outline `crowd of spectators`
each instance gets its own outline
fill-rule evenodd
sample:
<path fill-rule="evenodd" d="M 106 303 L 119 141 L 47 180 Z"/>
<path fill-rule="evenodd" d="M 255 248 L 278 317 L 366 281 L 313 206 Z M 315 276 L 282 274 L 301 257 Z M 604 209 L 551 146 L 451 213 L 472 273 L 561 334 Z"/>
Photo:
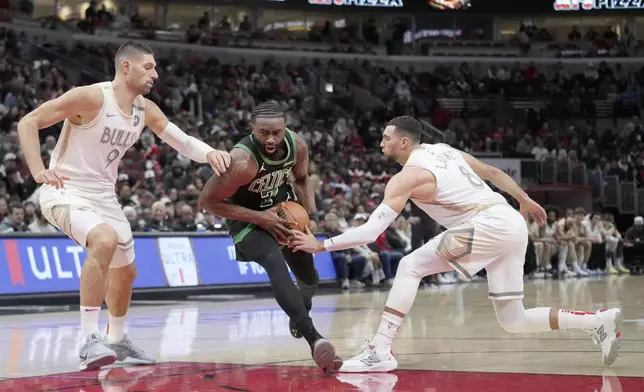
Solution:
<path fill-rule="evenodd" d="M 564 127 L 552 110 L 529 109 L 524 121 L 502 121 L 503 102 L 492 108 L 491 121 L 472 121 L 466 111 L 455 113 L 441 105 L 441 98 L 500 97 L 499 101 L 520 97 L 544 100 L 564 114 L 592 118 L 594 114 L 590 104 L 594 99 L 612 97 L 618 101 L 639 103 L 638 89 L 644 82 L 644 71 L 598 63 L 579 71 L 560 64 L 552 71 L 533 64 L 504 67 L 486 67 L 473 61 L 456 67 L 437 67 L 431 72 L 416 72 L 413 68 L 389 70 L 367 62 L 318 61 L 314 63 L 283 64 L 271 58 L 259 65 L 245 63 L 225 64 L 214 58 L 205 60 L 195 53 L 189 56 L 172 55 L 157 59 L 162 78 L 149 96 L 183 130 L 208 142 L 215 148 L 228 150 L 249 131 L 250 113 L 258 101 L 277 100 L 285 110 L 288 125 L 308 141 L 311 152 L 310 174 L 316 190 L 316 200 L 322 217 L 321 230 L 333 234 L 363 222 L 380 202 L 386 182 L 397 169 L 380 154 L 378 146 L 382 124 L 390 117 L 406 114 L 426 117 L 444 133 L 441 140 L 469 152 L 497 152 L 503 155 L 585 162 L 591 168 L 640 184 L 644 178 L 644 127 L 637 116 L 620 128 L 598 129 L 591 120 L 584 126 Z M 29 57 L 26 35 L 0 28 L 0 207 L 0 232 L 53 232 L 57 230 L 44 220 L 38 208 L 38 192 L 18 149 L 16 126 L 20 117 L 46 100 L 57 97 L 72 86 L 65 71 L 51 62 Z M 199 210 L 198 196 L 211 171 L 180 156 L 145 130 L 139 141 L 120 162 L 117 192 L 133 231 L 225 231 L 225 220 Z M 342 287 L 391 284 L 399 260 L 412 249 L 411 233 L 420 220 L 408 209 L 374 244 L 334 255 Z M 325 77 L 344 73 L 344 82 L 360 85 L 385 102 L 383 109 L 361 110 L 342 107 L 312 91 L 307 83 L 311 67 Z M 588 273 L 589 252 L 573 252 L 583 240 L 575 240 L 562 264 L 557 261 L 554 275 L 546 266 L 544 254 L 559 257 L 542 239 L 543 227 L 531 236 L 537 253 L 526 274 L 537 277 Z M 42 156 L 47 164 L 60 130 L 55 126 L 42 131 Z M 591 264 L 591 271 L 626 272 L 618 256 L 609 256 L 610 264 Z M 97 56 L 112 59 L 116 46 L 83 48 Z M 433 278 L 440 283 L 451 283 L 458 279 L 450 273 Z M 584 218 L 584 225 L 595 220 L 596 214 Z M 619 249 L 630 248 L 628 240 Z"/>
<path fill-rule="evenodd" d="M 628 274 L 632 272 L 642 273 L 641 252 L 644 242 L 644 220 L 640 215 L 634 218 L 632 226 L 623 237 L 615 223 L 613 214 L 600 211 L 588 213 L 582 208 L 566 209 L 565 216 L 559 208 L 548 208 L 548 221 L 541 227 L 529 217 L 527 221 L 529 232 L 529 244 L 525 266 L 526 274 L 534 278 L 543 278 L 554 277 L 559 278 L 582 277 L 605 274 Z"/>

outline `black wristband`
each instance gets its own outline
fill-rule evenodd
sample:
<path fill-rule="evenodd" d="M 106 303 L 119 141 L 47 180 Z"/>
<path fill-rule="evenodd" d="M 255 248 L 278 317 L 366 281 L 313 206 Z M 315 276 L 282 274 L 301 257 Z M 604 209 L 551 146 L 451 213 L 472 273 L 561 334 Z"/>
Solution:
<path fill-rule="evenodd" d="M 319 223 L 319 214 L 316 212 L 311 212 L 313 213 L 309 213 L 309 219 L 317 223 Z"/>

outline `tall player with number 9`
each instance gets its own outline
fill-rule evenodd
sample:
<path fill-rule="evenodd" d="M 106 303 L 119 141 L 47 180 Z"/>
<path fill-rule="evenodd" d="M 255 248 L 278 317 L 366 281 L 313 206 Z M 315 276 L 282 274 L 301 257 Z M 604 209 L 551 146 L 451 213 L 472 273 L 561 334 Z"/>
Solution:
<path fill-rule="evenodd" d="M 76 242 L 86 248 L 87 258 L 83 265 L 80 279 L 81 329 L 84 341 L 79 353 L 81 370 L 95 370 L 119 360 L 131 364 L 154 364 L 153 358 L 133 345 L 124 333 L 125 316 L 128 310 L 135 276 L 133 238 L 129 223 L 121 209 L 115 191 L 118 165 L 123 155 L 138 139 L 143 129 L 147 127 L 178 152 L 197 162 L 210 164 L 217 175 L 223 174 L 231 162 L 228 152 L 215 150 L 203 142 L 188 136 L 166 118 L 157 105 L 142 96 L 149 93 L 158 76 L 152 49 L 145 44 L 129 42 L 120 47 L 115 56 L 116 73 L 113 81 L 74 88 L 56 99 L 46 102 L 23 118 L 18 125 L 20 144 L 31 173 L 36 181 L 43 184 L 40 193 L 40 204 L 44 216 Z M 49 127 L 64 120 L 63 129 L 52 155 L 49 169 L 45 169 L 40 153 L 38 130 Z M 99 332 L 99 312 L 106 300 L 109 314 L 108 330 L 106 340 Z"/>
<path fill-rule="evenodd" d="M 345 362 L 340 372 L 384 372 L 396 369 L 399 364 L 391 351 L 392 343 L 404 317 L 411 309 L 421 279 L 426 276 L 454 270 L 467 279 L 482 269 L 486 268 L 490 299 L 493 303 L 497 319 L 502 328 L 509 333 L 530 333 L 555 330 L 578 329 L 588 331 L 595 342 L 601 345 L 604 365 L 615 361 L 619 353 L 622 321 L 621 309 L 600 310 L 594 313 L 572 311 L 546 307 L 523 309 L 523 268 L 528 240 L 527 224 L 521 215 L 531 214 L 540 225 L 546 221 L 546 212 L 536 203 L 505 173 L 445 144 L 420 144 L 421 125 L 412 117 L 404 116 L 391 120 L 384 130 L 381 146 L 384 154 L 402 165 L 403 169 L 390 180 L 386 188 L 383 202 L 372 214 L 367 223 L 323 242 L 318 241 L 309 234 L 294 231 L 290 244 L 293 249 L 313 252 L 342 250 L 373 242 L 394 220 L 410 199 L 447 230 L 401 260 L 378 330 L 375 336 L 363 346 L 358 356 Z M 520 202 L 520 213 L 513 209 L 500 194 L 492 191 L 482 179 L 487 179 Z"/>

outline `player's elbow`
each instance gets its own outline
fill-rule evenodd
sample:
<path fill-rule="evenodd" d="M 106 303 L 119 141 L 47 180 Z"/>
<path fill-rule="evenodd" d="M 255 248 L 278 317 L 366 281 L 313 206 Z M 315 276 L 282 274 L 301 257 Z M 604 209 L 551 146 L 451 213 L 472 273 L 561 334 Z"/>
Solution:
<path fill-rule="evenodd" d="M 34 115 L 30 113 L 22 118 L 18 123 L 17 130 L 18 134 L 23 134 L 31 129 L 35 126 L 37 127 L 38 122 Z"/>
<path fill-rule="evenodd" d="M 217 204 L 213 197 L 212 193 L 208 188 L 204 188 L 200 195 L 198 202 L 201 209 L 203 209 L 210 212 L 215 212 L 213 211 L 216 207 L 216 203 Z"/>
<path fill-rule="evenodd" d="M 375 243 L 378 239 L 380 235 L 381 234 L 374 231 L 370 231 L 363 234 L 363 237 L 361 242 L 367 244 Z"/>

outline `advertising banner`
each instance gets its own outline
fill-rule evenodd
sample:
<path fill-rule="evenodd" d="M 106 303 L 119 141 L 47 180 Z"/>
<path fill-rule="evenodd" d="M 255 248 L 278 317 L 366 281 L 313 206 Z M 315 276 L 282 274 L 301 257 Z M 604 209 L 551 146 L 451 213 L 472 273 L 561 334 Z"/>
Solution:
<path fill-rule="evenodd" d="M 520 14 L 524 15 L 531 14 L 552 15 L 569 13 L 576 11 L 586 13 L 603 13 L 610 12 L 631 13 L 644 11 L 644 2 L 640 0 L 535 0 L 527 1 L 505 0 L 214 0 L 218 3 L 236 2 L 240 5 L 252 4 L 261 7 L 271 7 L 312 10 L 345 12 L 349 11 L 376 12 L 425 13 L 441 13 L 452 12 L 461 13 L 465 12 L 494 15 L 503 14 L 511 15 Z"/>
<path fill-rule="evenodd" d="M 170 237 L 141 237 L 135 238 L 136 265 L 138 272 L 134 285 L 134 289 L 151 288 L 190 287 L 213 285 L 229 285 L 251 283 L 268 283 L 268 278 L 263 268 L 255 263 L 240 263 L 235 260 L 235 250 L 231 238 L 222 236 L 197 236 L 191 237 L 178 235 Z M 0 295 L 75 292 L 79 290 L 81 268 L 86 256 L 84 248 L 63 237 L 44 237 L 14 238 L 6 237 L 0 240 Z M 321 280 L 335 280 L 336 275 L 332 259 L 329 253 L 320 253 L 315 255 L 315 264 Z"/>
<path fill-rule="evenodd" d="M 521 183 L 521 159 L 503 158 L 478 158 L 483 162 L 489 165 L 497 168 L 503 171 L 511 177 L 516 182 L 520 185 Z"/>

